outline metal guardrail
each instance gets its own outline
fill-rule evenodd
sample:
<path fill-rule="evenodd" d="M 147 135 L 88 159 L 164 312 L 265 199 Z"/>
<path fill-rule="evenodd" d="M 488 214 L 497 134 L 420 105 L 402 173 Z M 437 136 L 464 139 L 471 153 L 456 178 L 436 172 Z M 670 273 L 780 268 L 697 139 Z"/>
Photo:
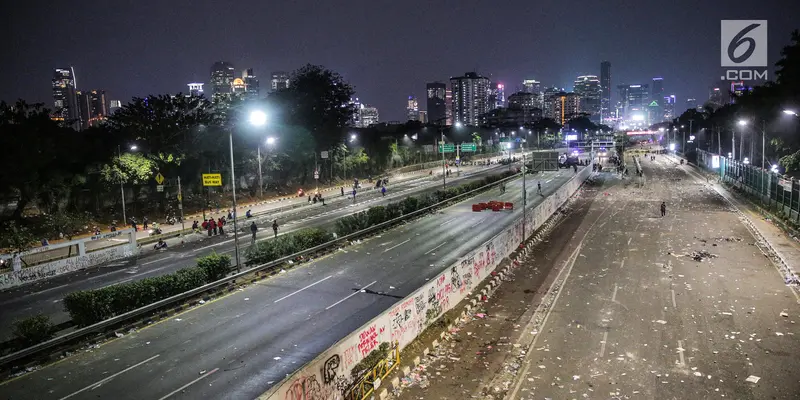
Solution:
<path fill-rule="evenodd" d="M 144 315 L 168 306 L 194 297 L 204 292 L 224 286 L 250 274 L 276 267 L 296 258 L 317 252 L 335 246 L 341 242 L 345 242 L 388 227 L 402 221 L 416 217 L 448 204 L 470 197 L 499 184 L 515 179 L 522 174 L 516 173 L 510 176 L 453 197 L 394 219 L 373 226 L 335 239 L 325 243 L 243 271 L 219 280 L 188 291 L 153 303 L 148 305 L 105 320 L 7 355 L 0 357 L 0 366 L 4 366 L 9 363 L 55 347 L 94 333 L 101 333 L 107 328 Z"/>

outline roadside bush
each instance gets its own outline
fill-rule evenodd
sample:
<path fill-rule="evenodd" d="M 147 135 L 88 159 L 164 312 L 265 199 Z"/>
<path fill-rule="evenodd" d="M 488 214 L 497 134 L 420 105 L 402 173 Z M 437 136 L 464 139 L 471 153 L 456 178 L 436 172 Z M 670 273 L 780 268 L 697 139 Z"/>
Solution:
<path fill-rule="evenodd" d="M 216 281 L 225 277 L 230 270 L 231 262 L 230 256 L 213 253 L 213 254 L 203 257 L 197 259 L 197 266 L 205 271 L 208 283 Z"/>
<path fill-rule="evenodd" d="M 249 247 L 245 253 L 246 260 L 246 265 L 251 266 L 270 262 L 327 242 L 333 239 L 332 235 L 325 230 L 317 228 L 306 228 L 289 235 L 280 236 L 271 240 L 259 242 Z"/>
<path fill-rule="evenodd" d="M 420 202 L 419 199 L 415 196 L 409 196 L 399 202 L 399 206 L 403 215 L 407 215 L 421 208 L 419 206 Z"/>
<path fill-rule="evenodd" d="M 386 221 L 386 208 L 383 206 L 373 206 L 375 207 L 370 207 L 367 211 L 368 226 L 373 226 L 381 223 Z"/>
<path fill-rule="evenodd" d="M 74 323 L 79 326 L 86 326 L 188 291 L 220 279 L 226 275 L 230 266 L 230 256 L 213 254 L 198 259 L 197 266 L 182 269 L 174 273 L 106 287 L 98 289 L 73 292 L 64 297 L 64 308 L 70 315 Z"/>
<path fill-rule="evenodd" d="M 17 320 L 13 322 L 13 334 L 22 342 L 24 346 L 31 346 L 45 341 L 53 337 L 54 331 L 54 327 L 48 316 L 42 314 L 38 314 L 21 320 Z"/>

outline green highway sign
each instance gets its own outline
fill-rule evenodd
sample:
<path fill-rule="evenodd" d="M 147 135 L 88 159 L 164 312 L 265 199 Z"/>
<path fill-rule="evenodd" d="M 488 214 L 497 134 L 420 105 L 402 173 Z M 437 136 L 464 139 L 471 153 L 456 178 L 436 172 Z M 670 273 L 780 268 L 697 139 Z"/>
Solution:
<path fill-rule="evenodd" d="M 502 137 L 498 140 L 502 143 L 505 142 L 509 142 L 510 140 L 510 138 L 508 137 Z"/>
<path fill-rule="evenodd" d="M 455 151 L 455 145 L 451 143 L 445 143 L 444 146 L 444 153 L 454 153 Z M 439 144 L 438 149 L 439 152 L 442 153 L 442 144 Z"/>
<path fill-rule="evenodd" d="M 461 146 L 461 151 L 464 152 L 475 152 L 477 148 L 476 144 L 474 143 L 462 143 Z"/>

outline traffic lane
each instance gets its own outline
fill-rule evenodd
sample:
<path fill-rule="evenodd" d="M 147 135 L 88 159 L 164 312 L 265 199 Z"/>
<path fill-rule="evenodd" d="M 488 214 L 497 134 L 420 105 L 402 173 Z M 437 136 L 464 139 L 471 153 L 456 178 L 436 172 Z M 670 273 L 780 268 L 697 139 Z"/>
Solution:
<path fill-rule="evenodd" d="M 167 251 L 147 254 L 135 260 L 121 260 L 108 266 L 100 266 L 57 277 L 44 281 L 0 292 L 0 302 L 4 307 L 0 308 L 0 320 L 9 322 L 40 311 L 54 318 L 55 323 L 65 322 L 69 319 L 62 309 L 60 302 L 66 294 L 79 290 L 93 289 L 169 273 L 194 265 L 195 257 L 206 255 L 216 251 L 227 253 L 233 253 L 233 240 L 227 239 L 220 242 L 218 237 L 212 237 L 213 244 L 207 246 L 205 234 L 192 234 L 184 238 L 201 238 L 197 243 L 173 248 Z M 321 206 L 313 211 L 317 213 L 323 210 L 324 218 L 307 218 L 303 221 L 284 223 L 291 229 L 282 229 L 280 234 L 286 234 L 306 227 L 331 225 L 342 216 L 352 214 L 374 205 L 369 202 L 357 201 L 354 208 L 351 204 L 343 204 L 341 208 L 328 210 Z M 409 187 L 398 193 L 374 198 L 375 202 L 389 202 L 408 195 L 416 187 Z M 259 240 L 273 238 L 271 230 L 261 229 L 258 234 Z M 459 179 L 459 183 L 480 179 L 484 174 L 476 176 L 466 176 Z M 249 236 L 240 241 L 240 249 L 249 245 Z M 436 187 L 425 187 L 422 192 L 435 191 Z M 0 332 L 10 334 L 10 323 L 4 324 L 9 332 Z M 494 171 L 488 170 L 484 173 L 489 173 Z"/>
<path fill-rule="evenodd" d="M 297 296 L 280 299 L 294 292 L 287 293 L 292 283 L 285 280 L 294 279 L 291 275 L 303 277 L 309 276 L 322 277 L 325 272 L 320 273 L 324 265 L 319 261 L 304 268 L 290 271 L 264 282 L 270 286 L 267 296 L 276 297 L 271 307 L 268 300 L 250 300 L 251 294 L 261 285 L 254 285 L 214 303 L 167 321 L 156 326 L 128 336 L 101 347 L 105 353 L 101 354 L 100 359 L 86 361 L 75 358 L 30 375 L 41 382 L 52 382 L 51 378 L 65 375 L 61 368 L 71 370 L 80 369 L 83 376 L 79 377 L 74 373 L 69 374 L 71 383 L 60 382 L 57 390 L 65 395 L 81 389 L 80 383 L 92 384 L 97 372 L 109 370 L 116 364 L 106 365 L 101 363 L 97 368 L 88 368 L 101 360 L 123 360 L 129 365 L 133 365 L 141 361 L 139 356 L 145 354 L 152 357 L 174 349 L 180 349 L 199 340 L 211 341 L 216 337 L 221 341 L 230 341 L 234 338 L 244 338 L 245 342 L 255 340 L 250 336 L 250 332 L 259 332 L 258 338 L 268 338 L 268 343 L 254 343 L 255 348 L 263 349 L 276 341 L 275 337 L 293 337 L 286 332 L 298 321 L 309 320 L 305 315 L 307 311 L 306 305 L 312 305 L 322 312 L 324 306 L 320 306 L 319 302 L 309 301 Z M 305 341 L 324 349 L 338 339 L 325 337 Z M 159 368 L 170 368 L 170 364 L 158 364 L 162 361 L 155 360 L 148 364 L 148 369 L 139 371 L 130 370 L 131 374 L 139 374 Z M 246 315 L 254 309 L 279 313 L 275 319 L 272 314 L 257 318 Z M 308 289 L 314 291 L 313 301 L 325 290 L 325 285 L 319 284 Z M 209 343 L 195 348 L 202 359 L 204 352 L 210 351 L 204 346 L 213 344 Z M 168 322 L 186 322 L 170 332 Z M 360 323 L 352 326 L 346 325 L 341 328 L 346 334 L 358 327 Z M 182 364 L 204 366 L 202 361 L 192 359 Z M 348 315 L 352 314 L 352 309 L 341 307 L 335 310 Z M 308 284 L 304 282 L 296 282 L 293 287 L 300 289 Z M 30 378 L 26 376 L 10 384 L 14 386 Z M 263 324 L 255 327 L 241 321 L 253 321 Z M 243 322 L 246 327 L 246 332 L 240 332 L 236 330 Z M 312 326 L 302 328 L 309 332 L 319 332 Z M 301 348 L 301 354 L 315 354 L 316 350 L 303 352 Z M 191 332 L 192 339 L 184 340 L 187 332 Z M 166 389 L 153 387 L 153 396 L 158 394 L 157 390 Z M 149 352 L 144 352 L 142 346 L 136 344 L 144 343 Z M 265 332 L 264 329 L 277 329 L 282 331 Z M 257 370 L 252 375 L 259 376 L 265 375 Z M 279 319 L 280 323 L 263 323 Z M 209 379 L 222 379 L 223 374 Z M 225 347 L 216 342 L 213 347 Z M 341 265 L 339 261 L 334 261 L 332 265 Z M 93 357 L 83 354 L 76 357 Z M 161 347 L 149 347 L 158 343 Z M 220 357 L 212 360 L 224 359 L 224 355 Z M 387 307 L 397 300 L 391 300 Z M 208 365 L 209 370 L 216 368 Z M 84 366 L 81 368 L 74 368 L 78 365 Z M 259 386 L 268 385 L 268 381 Z M 242 348 L 236 344 L 235 349 Z M 311 360 L 312 355 L 304 361 Z M 166 329 L 165 333 L 157 332 Z M 38 374 L 46 370 L 46 374 Z M 132 349 L 134 354 L 128 354 Z M 114 347 L 121 347 L 115 351 Z"/>

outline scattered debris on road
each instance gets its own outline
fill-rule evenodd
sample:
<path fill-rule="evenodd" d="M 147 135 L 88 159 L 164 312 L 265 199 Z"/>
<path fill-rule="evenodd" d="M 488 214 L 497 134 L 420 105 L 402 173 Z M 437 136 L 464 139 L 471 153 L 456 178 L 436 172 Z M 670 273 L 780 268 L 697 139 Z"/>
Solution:
<path fill-rule="evenodd" d="M 691 253 L 687 254 L 687 256 L 698 262 L 702 262 L 704 259 L 713 258 L 717 257 L 717 255 L 712 254 L 707 251 L 703 250 L 699 250 L 701 251 L 692 251 Z"/>

